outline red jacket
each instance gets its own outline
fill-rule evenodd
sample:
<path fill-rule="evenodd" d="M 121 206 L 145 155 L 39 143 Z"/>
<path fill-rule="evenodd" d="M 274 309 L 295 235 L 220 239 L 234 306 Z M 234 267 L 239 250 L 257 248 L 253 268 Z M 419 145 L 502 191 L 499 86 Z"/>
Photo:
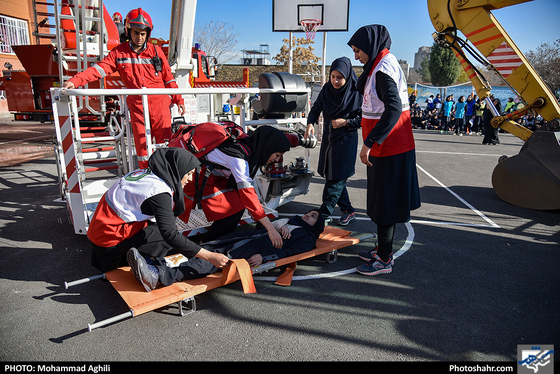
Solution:
<path fill-rule="evenodd" d="M 248 171 L 249 167 L 247 161 L 231 156 L 226 155 L 218 149 L 214 149 L 204 157 L 214 163 L 225 167 L 225 169 L 214 169 L 208 180 L 204 189 L 201 204 L 206 217 L 210 221 L 215 221 L 229 216 L 241 210 L 246 208 L 252 217 L 256 220 L 263 219 L 266 215 L 265 211 L 253 186 L 253 181 L 250 176 Z M 188 222 L 191 209 L 194 209 L 196 203 L 194 198 L 196 186 L 194 181 L 187 184 L 184 189 L 186 210 L 184 214 L 180 217 L 184 222 Z M 228 180 L 232 175 L 238 188 L 231 188 L 228 184 Z"/>
<path fill-rule="evenodd" d="M 82 72 L 69 79 L 77 87 L 82 86 L 88 83 L 99 79 L 118 71 L 127 88 L 132 89 L 145 87 L 148 88 L 179 88 L 172 74 L 168 61 L 160 47 L 150 43 L 146 43 L 144 50 L 139 53 L 134 52 L 127 41 L 112 49 L 109 53 L 103 60 Z M 153 62 L 153 58 L 157 55 L 161 60 L 162 71 L 157 74 Z M 172 95 L 172 102 L 178 105 L 185 103 L 181 95 Z M 135 96 L 135 99 L 140 100 L 140 96 Z"/>

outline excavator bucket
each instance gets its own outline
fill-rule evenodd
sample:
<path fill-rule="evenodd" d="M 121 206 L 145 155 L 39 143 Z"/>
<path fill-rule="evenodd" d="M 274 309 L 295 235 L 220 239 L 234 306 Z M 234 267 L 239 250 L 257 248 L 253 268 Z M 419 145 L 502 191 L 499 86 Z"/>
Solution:
<path fill-rule="evenodd" d="M 560 209 L 560 132 L 546 131 L 535 131 L 523 146 L 518 155 L 507 158 L 500 162 L 493 171 L 492 182 L 494 190 L 501 199 L 511 204 L 526 208 L 540 210 L 553 210 Z"/>

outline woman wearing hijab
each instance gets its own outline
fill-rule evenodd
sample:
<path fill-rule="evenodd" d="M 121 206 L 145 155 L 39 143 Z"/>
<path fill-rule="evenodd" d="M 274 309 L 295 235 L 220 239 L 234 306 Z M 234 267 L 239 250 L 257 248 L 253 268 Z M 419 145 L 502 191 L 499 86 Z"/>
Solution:
<path fill-rule="evenodd" d="M 376 275 L 392 272 L 393 256 L 393 240 L 396 223 L 408 222 L 410 218 L 410 211 L 420 207 L 420 200 L 415 157 L 415 147 L 410 116 L 406 80 L 396 58 L 389 51 L 391 40 L 388 30 L 383 25 L 367 25 L 357 30 L 348 42 L 358 60 L 365 65 L 357 85 L 358 89 L 364 96 L 362 107 L 362 132 L 364 141 L 360 154 L 361 162 L 367 165 L 367 214 L 377 226 L 378 234 L 378 245 L 373 250 L 359 253 L 360 257 L 368 262 L 357 268 L 358 272 L 365 275 Z"/>
<path fill-rule="evenodd" d="M 492 112 L 487 104 L 483 113 L 483 120 L 484 136 L 482 144 L 489 144 L 496 145 L 500 143 L 499 138 L 499 129 L 492 126 L 491 121 L 493 117 Z M 492 94 L 491 98 L 492 102 L 498 113 L 501 113 L 501 102 L 497 97 L 496 99 Z"/>
<path fill-rule="evenodd" d="M 92 218 L 87 234 L 92 244 L 92 264 L 103 272 L 125 265 L 124 256 L 134 246 L 128 257 L 143 255 L 153 257 L 164 257 L 172 247 L 189 258 L 195 257 L 204 258 L 221 268 L 228 263 L 227 257 L 205 250 L 178 232 L 174 219 L 184 211 L 183 187 L 192 178 L 193 170 L 201 164 L 189 151 L 178 148 L 162 149 L 155 151 L 149 159 L 148 168 L 136 170 L 119 179 L 102 197 Z"/>
<path fill-rule="evenodd" d="M 336 205 L 338 205 L 343 213 L 338 222 L 341 225 L 346 225 L 355 219 L 355 210 L 350 201 L 346 186 L 346 180 L 355 173 L 356 152 L 358 143 L 358 135 L 357 131 L 360 126 L 362 96 L 356 88 L 357 77 L 348 58 L 342 57 L 333 61 L 330 70 L 330 80 L 324 85 L 308 115 L 306 137 L 314 132 L 313 126 L 317 121 L 322 111 L 324 119 L 324 125 L 318 167 L 318 173 L 326 179 L 322 198 L 323 202 L 320 208 L 321 213 L 325 216 L 331 216 Z"/>
<path fill-rule="evenodd" d="M 246 208 L 256 221 L 260 222 L 268 231 L 272 243 L 278 248 L 282 246 L 282 238 L 274 228 L 266 215 L 253 186 L 253 179 L 260 167 L 280 161 L 284 153 L 290 149 L 290 142 L 282 131 L 270 126 L 260 126 L 248 137 L 232 141 L 225 142 L 203 157 L 218 167 L 214 168 L 204 188 L 202 195 L 201 205 L 207 219 L 213 223 L 204 237 L 204 241 L 210 241 L 235 230 Z M 185 189 L 186 197 L 186 213 L 180 217 L 184 222 L 188 221 L 191 209 L 195 206 L 196 202 L 194 198 L 196 189 L 195 183 L 188 183 Z"/>
<path fill-rule="evenodd" d="M 234 259 L 242 258 L 246 259 L 251 267 L 259 266 L 264 263 L 306 252 L 312 250 L 315 246 L 317 239 L 324 229 L 324 219 L 318 209 L 314 209 L 301 216 L 297 215 L 289 219 L 279 219 L 272 223 L 275 229 L 285 240 L 280 248 L 276 248 L 271 241 L 266 229 L 243 231 L 231 233 L 211 242 L 205 243 L 205 248 L 216 253 L 223 253 Z M 138 260 L 145 263 L 139 268 L 144 272 L 151 267 L 155 272 L 162 271 L 169 272 L 173 271 L 177 276 L 175 281 L 200 278 L 215 273 L 218 269 L 213 263 L 199 258 L 195 258 L 182 263 L 175 268 L 171 268 L 165 265 L 165 259 L 154 259 L 158 264 L 157 269 L 144 259 Z M 168 283 L 161 283 L 165 286 L 173 283 L 173 279 L 167 278 Z M 155 284 L 151 289 L 157 288 Z"/>

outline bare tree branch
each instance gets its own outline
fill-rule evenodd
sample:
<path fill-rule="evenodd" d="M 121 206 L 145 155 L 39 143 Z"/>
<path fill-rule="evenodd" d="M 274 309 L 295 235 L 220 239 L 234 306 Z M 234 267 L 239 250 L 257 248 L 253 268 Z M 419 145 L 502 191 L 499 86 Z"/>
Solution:
<path fill-rule="evenodd" d="M 545 43 L 537 47 L 535 51 L 530 51 L 525 55 L 533 67 L 552 91 L 555 95 L 560 89 L 560 38 L 551 45 Z"/>
<path fill-rule="evenodd" d="M 220 65 L 239 57 L 239 55 L 234 52 L 239 34 L 233 32 L 233 25 L 222 21 L 211 21 L 208 23 L 201 26 L 197 24 L 194 32 L 195 42 L 200 44 L 202 50 L 206 52 L 207 56 L 211 56 L 215 57 Z"/>

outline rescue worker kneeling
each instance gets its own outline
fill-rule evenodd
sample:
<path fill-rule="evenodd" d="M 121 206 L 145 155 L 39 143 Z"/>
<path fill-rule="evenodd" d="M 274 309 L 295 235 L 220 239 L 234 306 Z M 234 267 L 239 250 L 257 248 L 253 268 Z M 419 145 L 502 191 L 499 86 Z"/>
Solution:
<path fill-rule="evenodd" d="M 289 219 L 279 219 L 271 223 L 284 239 L 281 248 L 276 248 L 273 244 L 266 229 L 262 229 L 236 232 L 226 235 L 221 238 L 204 244 L 205 248 L 210 251 L 227 254 L 231 258 L 245 258 L 251 267 L 258 266 L 264 263 L 310 251 L 315 247 L 316 241 L 324 229 L 324 218 L 318 209 L 313 209 L 302 216 L 296 215 Z M 190 259 L 173 268 L 168 266 L 164 257 L 149 258 L 140 254 L 137 249 L 131 248 L 127 257 L 132 270 L 139 282 L 143 284 L 148 292 L 158 286 L 158 280 L 165 286 L 174 283 L 170 276 L 172 274 L 177 278 L 173 281 L 177 281 L 200 278 L 211 274 L 219 270 L 214 264 L 200 257 Z"/>
<path fill-rule="evenodd" d="M 166 256 L 169 250 L 174 249 L 188 258 L 197 257 L 208 261 L 218 268 L 222 268 L 228 264 L 229 260 L 227 256 L 204 249 L 178 232 L 175 221 L 177 216 L 185 211 L 183 188 L 192 178 L 194 171 L 200 164 L 197 158 L 188 151 L 180 148 L 163 148 L 155 151 L 148 160 L 148 168 L 134 171 L 119 179 L 102 197 L 91 220 L 87 235 L 92 244 L 92 264 L 101 271 L 105 272 L 127 264 L 125 256 L 131 247 L 137 248 L 137 253 L 156 258 Z M 170 273 L 161 272 L 163 276 L 175 279 L 172 268 Z M 148 286 L 144 285 L 148 291 Z"/>

